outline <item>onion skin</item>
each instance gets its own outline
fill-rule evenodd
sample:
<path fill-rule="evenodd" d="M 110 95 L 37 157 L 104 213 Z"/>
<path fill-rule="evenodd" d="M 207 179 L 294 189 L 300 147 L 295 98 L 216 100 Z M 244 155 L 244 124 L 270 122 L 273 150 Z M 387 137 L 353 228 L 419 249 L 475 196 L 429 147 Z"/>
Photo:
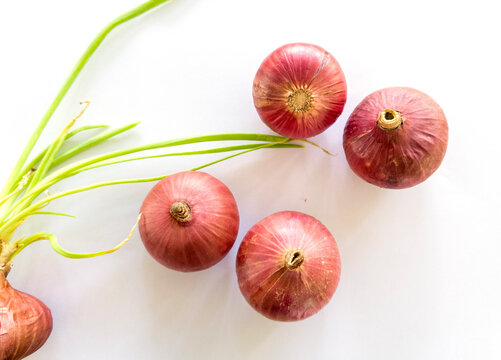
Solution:
<path fill-rule="evenodd" d="M 340 255 L 334 238 L 325 226 L 313 217 L 299 212 L 284 211 L 270 215 L 253 226 L 243 239 L 237 254 L 236 269 L 240 290 L 249 304 L 260 313 L 270 319 L 281 321 L 294 321 L 304 319 L 316 313 L 330 301 L 338 285 L 341 269 Z M 291 264 L 289 255 L 295 252 L 304 258 L 295 257 L 298 263 L 288 268 L 287 264 Z"/>
<path fill-rule="evenodd" d="M 350 116 L 344 130 L 343 146 L 349 166 L 360 177 L 370 183 L 385 188 L 401 189 L 414 186 L 422 182 L 438 169 L 445 155 L 448 142 L 448 124 L 444 113 L 438 104 L 430 97 L 424 93 L 414 89 L 405 87 L 391 87 L 374 92 L 365 98 L 356 108 Z M 378 124 L 378 119 L 381 113 L 389 109 L 395 111 L 397 115 L 401 116 L 401 125 L 392 130 L 384 130 Z"/>
<path fill-rule="evenodd" d="M 307 138 L 321 133 L 334 123 L 342 112 L 346 101 L 347 93 L 345 78 L 340 66 L 334 57 L 321 47 L 312 44 L 298 43 L 285 45 L 275 50 L 263 61 L 254 78 L 253 89 L 254 104 L 260 117 L 265 124 L 280 135 L 292 138 Z"/>
<path fill-rule="evenodd" d="M 186 272 L 202 270 L 211 267 L 222 259 L 229 251 L 234 243 L 238 233 L 239 223 L 239 216 L 236 202 L 230 190 L 219 180 L 204 172 L 186 171 L 166 177 L 154 186 L 145 199 L 141 208 L 141 218 L 139 224 L 139 229 L 142 240 L 147 251 L 161 264 L 171 269 Z M 170 212 L 172 205 L 177 202 L 184 202 L 189 204 L 189 216 L 185 217 L 183 221 L 176 220 Z"/>
<path fill-rule="evenodd" d="M 52 317 L 49 308 L 39 300 L 32 296 L 12 288 L 4 275 L 0 273 L 0 360 L 16 360 L 21 359 L 31 354 L 40 348 L 47 340 L 52 330 Z"/>

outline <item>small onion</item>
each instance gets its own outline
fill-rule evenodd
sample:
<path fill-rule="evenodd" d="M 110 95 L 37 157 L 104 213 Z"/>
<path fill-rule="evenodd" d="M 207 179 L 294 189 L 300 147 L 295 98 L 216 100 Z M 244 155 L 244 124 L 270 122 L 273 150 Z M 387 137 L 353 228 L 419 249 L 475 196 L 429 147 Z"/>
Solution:
<path fill-rule="evenodd" d="M 324 49 L 316 45 L 300 43 L 294 43 L 285 45 L 275 50 L 263 61 L 256 74 L 253 85 L 253 92 L 254 104 L 262 121 L 274 131 L 284 136 L 294 138 L 307 138 L 321 133 L 334 123 L 342 112 L 346 101 L 347 92 L 345 78 L 340 66 L 334 57 Z"/>
<path fill-rule="evenodd" d="M 444 158 L 448 142 L 448 124 L 444 113 L 440 107 L 431 97 L 417 90 L 404 87 L 391 87 L 374 92 L 365 98 L 356 108 L 349 118 L 345 127 L 343 145 L 347 160 L 352 170 L 363 179 L 372 184 L 386 188 L 408 188 L 420 183 L 427 179 L 439 166 Z"/>
<path fill-rule="evenodd" d="M 12 288 L 1 272 L 0 274 L 0 360 L 16 360 L 21 359 L 31 354 L 40 348 L 47 340 L 52 330 L 52 317 L 49 308 L 39 300 L 32 296 Z"/>
<path fill-rule="evenodd" d="M 326 227 L 313 217 L 299 212 L 284 211 L 270 215 L 253 226 L 243 240 L 237 254 L 236 271 L 241 292 L 250 305 L 261 314 L 273 320 L 292 321 L 304 319 L 316 313 L 329 302 L 335 291 L 339 281 L 341 268 L 340 257 L 336 242 Z"/>
<path fill-rule="evenodd" d="M 139 229 L 142 240 L 146 249 L 158 262 L 171 269 L 187 272 L 205 269 L 217 263 L 229 252 L 238 234 L 239 222 L 239 215 L 235 200 L 230 190 L 221 182 L 207 173 L 191 171 L 185 171 L 166 177 L 154 186 L 146 197 L 141 208 L 141 218 L 139 224 Z"/>

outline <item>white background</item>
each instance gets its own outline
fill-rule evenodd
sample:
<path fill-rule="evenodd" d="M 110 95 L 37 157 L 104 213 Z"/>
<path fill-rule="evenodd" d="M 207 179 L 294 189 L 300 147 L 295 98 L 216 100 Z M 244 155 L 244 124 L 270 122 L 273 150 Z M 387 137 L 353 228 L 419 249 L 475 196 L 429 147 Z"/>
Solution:
<path fill-rule="evenodd" d="M 93 103 L 78 124 L 106 123 L 115 126 L 142 120 L 141 126 L 86 155 L 182 136 L 220 132 L 271 132 L 259 119 L 252 104 L 251 85 L 256 69 L 267 54 L 282 44 L 299 41 L 315 43 L 333 53 L 345 72 L 349 93 L 344 113 L 329 130 L 312 139 L 338 155 L 333 158 L 312 147 L 301 150 L 261 150 L 206 169 L 232 189 L 240 208 L 241 224 L 236 244 L 224 260 L 207 271 L 187 274 L 164 269 L 145 252 L 137 232 L 128 244 L 112 255 L 86 260 L 69 260 L 54 253 L 47 242 L 37 243 L 20 254 L 8 279 L 14 287 L 42 299 L 52 310 L 55 328 L 47 343 L 31 359 L 385 359 L 501 359 L 501 245 L 499 172 L 501 153 L 499 147 L 501 86 L 500 21 L 495 1 L 422 1 L 177 0 L 120 28 L 108 38 L 79 77 L 42 138 L 44 145 L 80 110 L 79 101 L 89 100 Z M 0 175 L 5 180 L 28 138 L 76 60 L 95 34 L 112 18 L 139 4 L 140 0 L 48 0 L 2 1 L 0 7 Z M 332 301 L 314 317 L 293 324 L 269 321 L 251 309 L 239 292 L 234 267 L 237 247 L 249 227 L 269 214 L 285 209 L 305 212 L 320 219 L 336 237 L 342 255 L 342 277 Z M 431 95 L 443 108 L 449 120 L 450 140 L 445 160 L 437 172 L 423 184 L 407 190 L 384 190 L 366 183 L 350 172 L 342 148 L 342 132 L 349 113 L 370 91 L 397 85 L 414 87 Z M 106 188 L 55 201 L 49 209 L 77 215 L 78 219 L 42 216 L 30 219 L 17 235 L 53 231 L 65 247 L 76 252 L 109 249 L 125 237 L 135 221 L 141 203 L 152 183 Z M 157 160 L 94 170 L 56 186 L 51 193 L 99 181 L 166 174 L 203 163 L 214 157 Z"/>

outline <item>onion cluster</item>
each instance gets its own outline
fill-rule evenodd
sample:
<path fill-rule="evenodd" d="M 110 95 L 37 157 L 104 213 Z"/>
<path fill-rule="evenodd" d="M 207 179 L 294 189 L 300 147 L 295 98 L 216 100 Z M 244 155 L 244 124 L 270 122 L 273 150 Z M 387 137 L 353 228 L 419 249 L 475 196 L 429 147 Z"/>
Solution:
<path fill-rule="evenodd" d="M 304 319 L 316 313 L 330 301 L 339 283 L 341 268 L 340 256 L 335 239 L 323 224 L 311 216 L 296 211 L 282 211 L 269 216 L 255 224 L 244 237 L 237 254 L 236 271 L 240 290 L 247 302 L 257 311 L 269 319 L 281 321 L 295 321 Z M 448 125 L 443 111 L 433 99 L 418 90 L 402 87 L 394 87 L 377 91 L 365 98 L 351 114 L 344 130 L 343 145 L 349 165 L 355 173 L 370 183 L 386 188 L 406 188 L 424 181 L 438 168 L 445 154 L 448 140 Z M 155 259 L 169 268 L 182 271 L 192 271 L 204 269 L 220 261 L 232 246 L 237 235 L 239 218 L 235 200 L 226 186 L 208 174 L 197 172 L 185 172 L 168 177 L 157 184 L 147 196 L 141 209 L 140 233 L 146 248 Z M 260 117 L 274 131 L 291 138 L 304 138 L 316 135 L 328 128 L 342 112 L 346 99 L 346 83 L 340 66 L 331 54 L 316 45 L 297 43 L 282 46 L 269 55 L 262 63 L 255 76 L 253 90 L 254 103 Z"/>
<path fill-rule="evenodd" d="M 295 211 L 283 211 L 267 217 L 252 227 L 245 237 L 238 251 L 236 269 L 241 292 L 247 300 L 258 312 L 271 319 L 283 321 L 301 320 L 314 314 L 327 304 L 334 293 L 340 277 L 340 257 L 336 242 L 326 227 L 313 217 Z M 229 189 L 222 182 L 203 172 L 188 171 L 168 176 L 154 186 L 146 197 L 141 208 L 139 227 L 141 237 L 146 249 L 158 262 L 171 269 L 181 271 L 195 271 L 205 269 L 219 262 L 230 251 L 238 232 L 239 216 L 235 200 Z"/>

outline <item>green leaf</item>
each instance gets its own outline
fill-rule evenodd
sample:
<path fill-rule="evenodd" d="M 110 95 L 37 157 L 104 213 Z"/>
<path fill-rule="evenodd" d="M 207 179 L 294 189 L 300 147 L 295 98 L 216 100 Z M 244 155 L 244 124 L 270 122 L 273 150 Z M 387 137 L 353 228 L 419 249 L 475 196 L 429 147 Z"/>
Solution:
<path fill-rule="evenodd" d="M 163 154 L 129 158 L 116 160 L 110 160 L 99 162 L 89 166 L 80 169 L 72 174 L 73 176 L 81 172 L 93 169 L 100 167 L 105 166 L 127 162 L 141 160 L 165 157 L 176 156 L 181 156 L 198 155 L 209 154 L 242 150 L 250 149 L 261 148 L 265 145 L 269 145 L 269 143 L 259 143 L 257 144 L 249 144 L 233 146 L 208 149 L 195 151 L 182 152 L 170 153 Z M 273 144 L 268 148 L 304 148 L 304 146 L 296 144 Z"/>
<path fill-rule="evenodd" d="M 105 132 L 89 139 L 75 146 L 56 157 L 52 163 L 52 167 L 56 166 L 69 159 L 105 141 L 106 140 L 125 132 L 137 126 L 140 122 L 136 122 L 116 129 Z"/>
<path fill-rule="evenodd" d="M 36 167 L 45 155 L 50 146 L 48 146 L 38 154 L 31 160 L 29 164 L 25 166 L 16 180 L 14 181 L 13 186 L 9 191 L 13 191 L 15 187 L 21 181 L 22 177 Z M 78 128 L 67 134 L 66 139 L 67 140 L 71 138 L 79 133 L 84 131 L 98 129 L 108 127 L 108 125 L 89 125 L 85 126 L 82 126 Z"/>
<path fill-rule="evenodd" d="M 47 212 L 37 211 L 39 212 L 34 212 L 30 214 L 33 215 L 50 215 L 63 216 L 67 217 L 76 218 L 76 216 L 68 214 L 63 213 L 51 212 Z"/>
<path fill-rule="evenodd" d="M 114 252 L 120 248 L 131 238 L 136 227 L 138 222 L 136 222 L 126 239 L 125 239 L 113 248 L 106 250 L 97 252 L 85 253 L 76 253 L 65 250 L 59 243 L 56 236 L 51 233 L 45 233 L 41 232 L 20 240 L 17 242 L 18 248 L 11 256 L 10 261 L 25 248 L 29 245 L 35 242 L 42 240 L 49 240 L 52 248 L 55 251 L 61 255 L 68 258 L 77 259 L 90 258 L 100 256 Z"/>

